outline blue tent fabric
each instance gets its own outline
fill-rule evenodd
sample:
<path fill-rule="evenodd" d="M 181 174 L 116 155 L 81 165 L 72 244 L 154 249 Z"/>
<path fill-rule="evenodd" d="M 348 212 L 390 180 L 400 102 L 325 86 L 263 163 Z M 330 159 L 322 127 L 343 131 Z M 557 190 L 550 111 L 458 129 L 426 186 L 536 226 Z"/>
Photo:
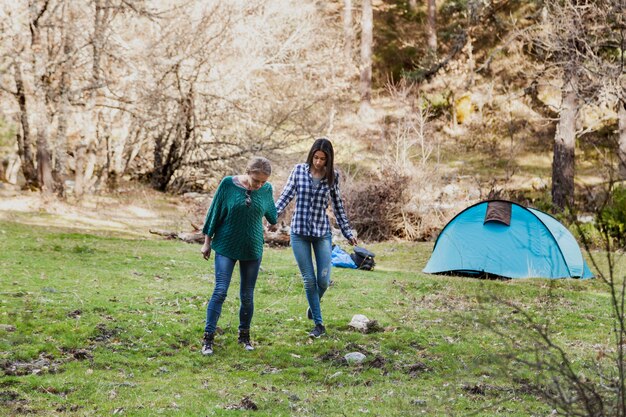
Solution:
<path fill-rule="evenodd" d="M 334 245 L 332 249 L 331 256 L 331 262 L 332 266 L 339 267 L 356 269 L 357 267 L 351 256 L 337 245 Z"/>
<path fill-rule="evenodd" d="M 513 202 L 504 202 L 511 205 L 511 215 L 510 226 L 499 222 L 484 221 L 489 201 L 483 201 L 464 210 L 451 220 L 444 228 L 437 239 L 431 257 L 423 271 L 427 273 L 452 273 L 473 275 L 477 276 L 487 274 L 510 278 L 594 278 L 583 257 L 579 245 L 567 228 L 551 216 L 538 210 L 524 207 Z"/>

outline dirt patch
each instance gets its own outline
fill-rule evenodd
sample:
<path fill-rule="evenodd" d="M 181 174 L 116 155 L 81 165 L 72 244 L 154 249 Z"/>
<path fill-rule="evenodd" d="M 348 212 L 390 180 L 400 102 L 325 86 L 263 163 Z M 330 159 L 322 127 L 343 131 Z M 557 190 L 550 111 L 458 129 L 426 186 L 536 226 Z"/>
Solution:
<path fill-rule="evenodd" d="M 344 357 L 345 353 L 339 350 L 334 349 L 320 356 L 319 359 L 325 362 L 330 362 L 337 366 L 346 366 L 347 362 Z"/>
<path fill-rule="evenodd" d="M 93 355 L 90 350 L 86 349 L 79 349 L 71 348 L 73 349 L 64 350 L 64 352 L 67 356 L 69 360 L 79 360 L 77 361 L 85 360 L 89 360 L 93 359 Z"/>
<path fill-rule="evenodd" d="M 28 407 L 29 400 L 21 397 L 20 394 L 14 391 L 6 390 L 8 391 L 0 391 L 0 406 L 13 410 L 16 414 L 27 414 L 33 411 Z"/>
<path fill-rule="evenodd" d="M 410 365 L 404 368 L 404 370 L 410 377 L 414 378 L 418 378 L 421 374 L 426 372 L 430 372 L 431 370 L 427 365 L 422 362 L 417 362 L 415 363 Z"/>
<path fill-rule="evenodd" d="M 0 404 L 5 405 L 6 405 L 20 401 L 20 394 L 14 391 L 0 391 Z"/>
<path fill-rule="evenodd" d="M 152 228 L 182 231 L 192 231 L 191 223 L 197 224 L 203 221 L 202 207 L 206 213 L 208 195 L 200 200 L 168 195 L 146 188 L 138 188 L 123 190 L 113 194 L 88 195 L 79 200 L 64 200 L 53 197 L 46 197 L 37 192 L 0 190 L 0 220 L 40 226 L 51 226 L 71 229 L 104 231 L 112 234 L 153 237 L 148 230 Z"/>
<path fill-rule="evenodd" d="M 67 317 L 72 318 L 80 318 L 82 311 L 80 310 L 75 310 L 68 313 L 67 312 Z"/>
<path fill-rule="evenodd" d="M 248 397 L 244 397 L 238 404 L 232 404 L 225 407 L 225 409 L 230 410 L 249 410 L 256 411 L 258 410 L 258 406 Z"/>
<path fill-rule="evenodd" d="M 0 368 L 4 371 L 5 375 L 16 376 L 20 376 L 34 374 L 56 373 L 59 372 L 59 368 L 63 361 L 54 359 L 44 354 L 40 354 L 38 358 L 32 361 L 4 361 L 0 364 Z"/>
<path fill-rule="evenodd" d="M 374 359 L 367 363 L 369 367 L 381 369 L 384 368 L 388 361 L 387 359 L 379 355 L 377 355 Z"/>
<path fill-rule="evenodd" d="M 112 338 L 119 334 L 120 330 L 119 328 L 107 328 L 105 324 L 100 323 L 96 326 L 95 331 L 96 331 L 95 335 L 90 338 L 93 342 L 106 343 Z"/>

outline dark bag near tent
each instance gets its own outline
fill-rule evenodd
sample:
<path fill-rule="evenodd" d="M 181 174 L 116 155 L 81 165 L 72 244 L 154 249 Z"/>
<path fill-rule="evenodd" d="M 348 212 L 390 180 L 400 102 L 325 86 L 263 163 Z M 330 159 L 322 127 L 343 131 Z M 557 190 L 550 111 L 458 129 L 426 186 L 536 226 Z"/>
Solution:
<path fill-rule="evenodd" d="M 358 246 L 354 246 L 354 253 L 350 255 L 352 259 L 357 266 L 358 269 L 365 270 L 370 270 L 374 269 L 375 265 L 375 259 L 374 261 L 375 254 L 367 249 Z"/>

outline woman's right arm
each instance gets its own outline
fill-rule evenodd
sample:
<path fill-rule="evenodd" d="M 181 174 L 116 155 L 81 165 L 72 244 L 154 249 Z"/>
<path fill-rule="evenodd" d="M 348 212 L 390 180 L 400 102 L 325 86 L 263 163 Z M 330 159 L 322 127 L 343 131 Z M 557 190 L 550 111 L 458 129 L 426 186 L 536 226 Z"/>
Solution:
<path fill-rule="evenodd" d="M 211 240 L 214 235 L 216 227 L 221 223 L 222 217 L 222 210 L 223 206 L 222 202 L 224 193 L 224 181 L 223 179 L 215 193 L 209 209 L 208 209 L 202 232 L 205 236 L 205 241 L 201 250 L 204 258 L 207 259 L 210 257 L 211 245 Z"/>

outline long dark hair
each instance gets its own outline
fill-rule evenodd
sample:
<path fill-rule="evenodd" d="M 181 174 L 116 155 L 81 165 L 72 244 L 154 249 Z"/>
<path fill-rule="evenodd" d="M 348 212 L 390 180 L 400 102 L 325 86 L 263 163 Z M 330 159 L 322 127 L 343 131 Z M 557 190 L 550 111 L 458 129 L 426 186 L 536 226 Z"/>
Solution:
<path fill-rule="evenodd" d="M 325 177 L 328 183 L 331 188 L 334 184 L 335 179 L 334 168 L 334 150 L 331 142 L 326 138 L 322 137 L 317 139 L 313 144 L 309 152 L 306 163 L 311 167 L 313 162 L 313 157 L 316 151 L 320 151 L 324 152 L 326 156 L 326 173 Z"/>

